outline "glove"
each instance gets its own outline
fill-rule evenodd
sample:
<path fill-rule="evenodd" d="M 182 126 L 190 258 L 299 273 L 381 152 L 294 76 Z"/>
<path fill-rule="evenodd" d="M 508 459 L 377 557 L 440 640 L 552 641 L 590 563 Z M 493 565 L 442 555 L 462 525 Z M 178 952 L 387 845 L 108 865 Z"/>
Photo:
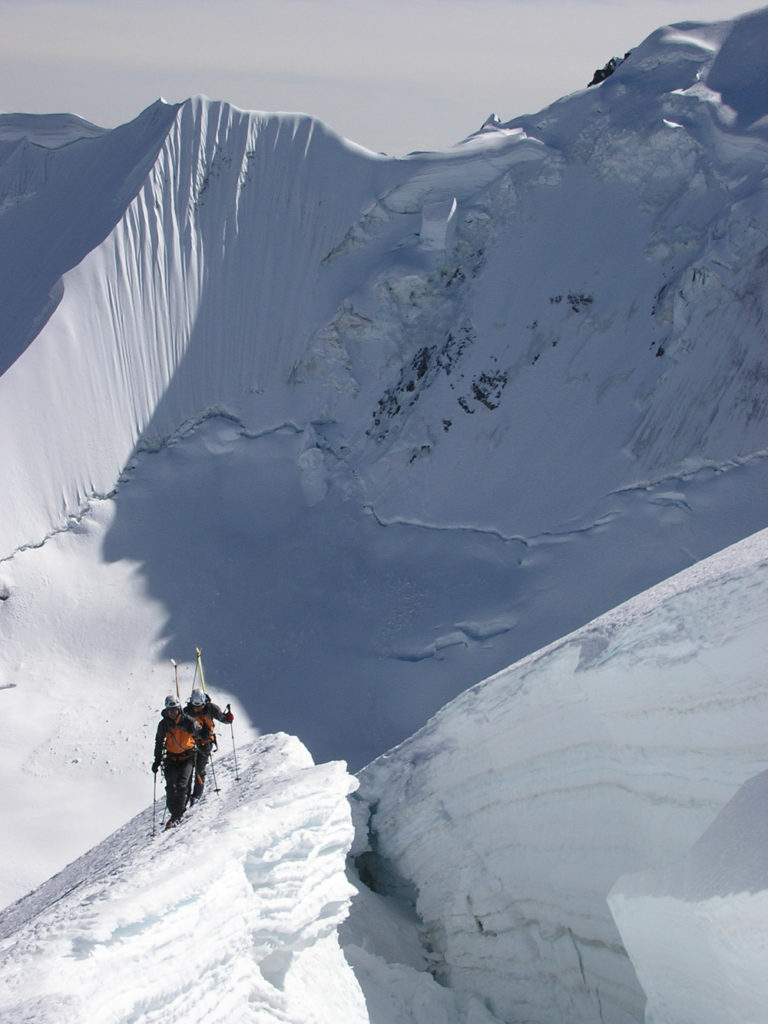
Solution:
<path fill-rule="evenodd" d="M 228 724 L 233 722 L 234 717 L 232 712 L 230 711 L 225 713 L 223 717 L 223 721 Z"/>
<path fill-rule="evenodd" d="M 154 761 L 152 765 L 152 771 L 155 775 L 156 774 L 160 765 L 160 761 Z"/>

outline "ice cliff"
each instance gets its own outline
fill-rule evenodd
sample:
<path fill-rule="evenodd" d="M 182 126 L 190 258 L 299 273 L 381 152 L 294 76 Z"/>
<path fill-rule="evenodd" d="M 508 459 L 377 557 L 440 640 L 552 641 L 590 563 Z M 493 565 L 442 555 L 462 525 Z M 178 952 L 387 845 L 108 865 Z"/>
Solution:
<path fill-rule="evenodd" d="M 379 891 L 413 898 L 438 960 L 438 977 L 455 991 L 484 998 L 489 1009 L 502 1020 L 603 1022 L 623 1024 L 643 1020 L 644 988 L 661 1024 L 689 1024 L 696 1020 L 758 1021 L 768 1001 L 760 911 L 765 899 L 764 799 L 745 796 L 713 826 L 713 820 L 743 782 L 765 770 L 768 703 L 764 672 L 768 631 L 768 535 L 765 531 L 666 582 L 456 698 L 415 735 L 362 770 L 357 801 L 362 840 L 357 849 L 361 868 Z M 690 867 L 665 884 L 655 876 L 698 842 L 689 856 Z M 646 869 L 651 882 L 619 882 L 620 877 Z M 750 792 L 766 790 L 762 773 Z"/>

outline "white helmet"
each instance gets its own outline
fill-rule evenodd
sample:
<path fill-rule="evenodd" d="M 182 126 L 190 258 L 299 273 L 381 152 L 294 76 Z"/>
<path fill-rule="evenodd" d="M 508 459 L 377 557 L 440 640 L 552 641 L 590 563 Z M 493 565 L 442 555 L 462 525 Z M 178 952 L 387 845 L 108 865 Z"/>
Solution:
<path fill-rule="evenodd" d="M 190 696 L 190 704 L 194 706 L 203 706 L 206 702 L 205 695 L 201 689 L 193 689 Z"/>
<path fill-rule="evenodd" d="M 178 698 L 171 694 L 165 698 L 165 709 L 181 708 L 181 704 Z"/>

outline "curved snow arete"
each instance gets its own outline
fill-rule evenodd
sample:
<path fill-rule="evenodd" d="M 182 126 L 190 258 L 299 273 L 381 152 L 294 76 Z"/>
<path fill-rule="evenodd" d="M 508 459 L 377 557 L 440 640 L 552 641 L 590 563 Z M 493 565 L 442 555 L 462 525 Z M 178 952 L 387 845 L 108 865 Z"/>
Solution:
<path fill-rule="evenodd" d="M 370 194 L 369 181 L 361 186 L 350 167 L 377 166 L 308 117 L 246 114 L 226 105 L 196 98 L 176 108 L 157 103 L 135 121 L 126 154 L 115 145 L 102 162 L 111 176 L 95 193 L 67 205 L 62 195 L 103 139 L 72 141 L 70 162 L 55 166 L 52 183 L 38 183 L 80 223 L 103 222 L 106 213 L 120 207 L 125 163 L 145 169 L 134 195 L 105 239 L 81 253 L 82 259 L 61 281 L 63 291 L 53 316 L 2 377 L 3 501 L 0 550 L 5 556 L 22 544 L 36 543 L 83 507 L 89 496 L 110 493 L 140 437 L 163 438 L 185 420 L 252 388 L 260 365 L 269 366 L 280 354 L 278 331 L 290 337 L 313 292 L 312 271 L 358 213 L 361 193 Z M 32 250 L 71 246 L 71 226 L 62 216 L 48 224 L 34 205 L 21 205 L 25 245 Z M 158 153 L 154 136 L 148 147 L 146 123 L 159 126 L 164 138 Z M 172 407 L 157 411 L 172 382 L 176 384 Z M 341 193 L 335 188 L 339 178 L 350 181 Z M 78 234 L 91 240 L 94 232 L 81 229 Z"/>

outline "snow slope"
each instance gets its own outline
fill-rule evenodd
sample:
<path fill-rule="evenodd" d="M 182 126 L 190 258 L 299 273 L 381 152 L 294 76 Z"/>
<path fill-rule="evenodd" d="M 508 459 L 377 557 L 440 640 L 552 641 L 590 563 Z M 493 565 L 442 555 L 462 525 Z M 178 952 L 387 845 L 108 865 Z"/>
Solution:
<path fill-rule="evenodd" d="M 768 701 L 764 680 L 768 575 L 768 530 L 672 579 L 471 690 L 440 711 L 418 734 L 362 771 L 358 784 L 339 762 L 316 766 L 299 740 L 283 734 L 265 736 L 238 750 L 239 782 L 231 755 L 216 760 L 217 795 L 211 787 L 176 830 L 161 832 L 163 814 L 148 808 L 44 885 L 0 913 L 0 1020 L 33 1022 L 128 1021 L 281 1021 L 285 1024 L 498 1024 L 503 1020 L 639 1023 L 646 1008 L 633 965 L 648 996 L 646 1020 L 671 1024 L 760 1021 L 767 1002 L 765 955 L 765 729 Z M 359 875 L 344 861 L 351 848 Z"/>
<path fill-rule="evenodd" d="M 161 811 L 153 837 L 153 808 L 147 809 L 94 849 L 0 915 L 0 1020 L 54 1023 L 188 1021 L 278 1021 L 305 1024 L 381 1021 L 426 1024 L 493 1024 L 493 1018 L 476 1006 L 470 1018 L 424 969 L 403 963 L 405 926 L 379 913 L 379 941 L 397 938 L 402 945 L 392 964 L 357 947 L 351 954 L 364 961 L 360 984 L 340 949 L 337 929 L 357 892 L 345 875 L 345 855 L 353 836 L 347 795 L 356 785 L 340 763 L 317 766 L 297 739 L 280 734 L 264 737 L 239 752 L 240 781 L 236 781 L 232 757 L 218 764 L 219 795 L 210 790 L 175 830 L 163 832 Z M 387 992 L 387 1015 L 368 1015 L 367 989 L 375 1001 L 381 989 Z"/>
<path fill-rule="evenodd" d="M 380 892 L 410 892 L 438 958 L 438 977 L 458 993 L 477 995 L 501 1020 L 605 1022 L 625 1024 L 643 1019 L 644 996 L 633 971 L 634 962 L 658 1024 L 689 1024 L 696 1020 L 760 1021 L 768 1001 L 764 927 L 760 922 L 766 866 L 764 802 L 747 796 L 711 828 L 691 853 L 690 889 L 675 883 L 616 883 L 620 876 L 645 869 L 656 873 L 686 853 L 744 781 L 767 767 L 768 531 L 764 531 L 661 584 L 454 699 L 412 737 L 365 768 L 359 775 L 360 861 Z M 629 957 L 608 908 L 608 893 Z"/>

